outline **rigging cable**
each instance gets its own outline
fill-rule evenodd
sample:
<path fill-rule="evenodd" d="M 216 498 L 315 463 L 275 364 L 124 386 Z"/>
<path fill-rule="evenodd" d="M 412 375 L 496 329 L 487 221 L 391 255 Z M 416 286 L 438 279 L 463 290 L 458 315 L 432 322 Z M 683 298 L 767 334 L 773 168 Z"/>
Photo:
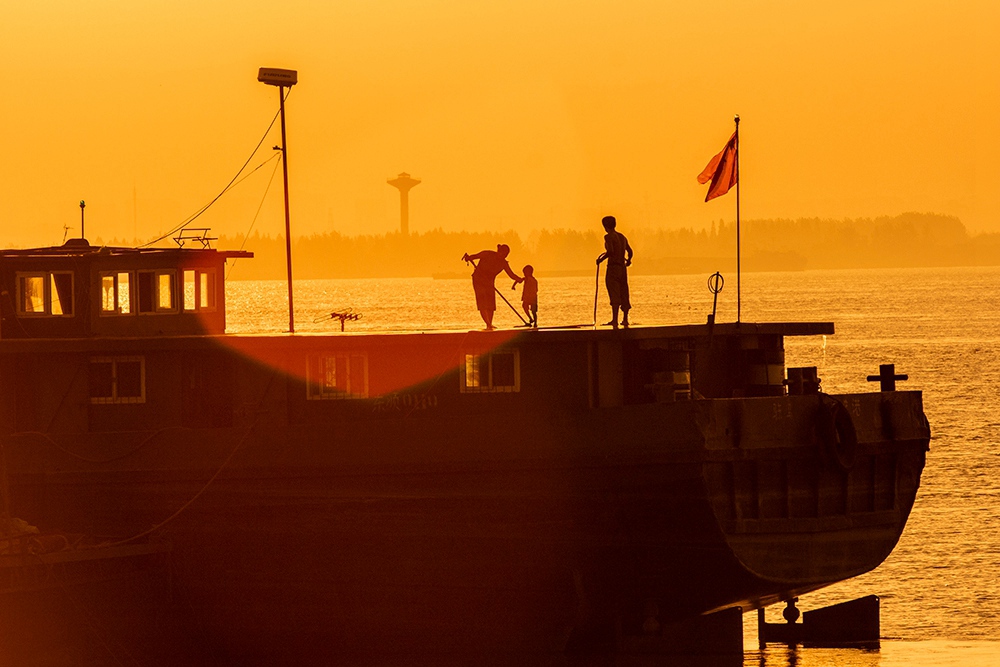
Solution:
<path fill-rule="evenodd" d="M 239 248 L 241 252 L 244 248 L 246 243 L 249 239 L 249 235 L 253 228 L 261 210 L 275 176 L 278 166 L 281 164 L 279 160 L 275 165 L 270 178 L 264 192 L 259 206 Z M 239 258 L 235 256 L 226 274 L 226 280 L 228 280 L 232 270 Z M 280 157 L 281 153 L 276 153 L 271 159 L 274 157 Z M 266 164 L 266 161 L 257 168 Z"/>
<path fill-rule="evenodd" d="M 171 236 L 190 224 L 202 214 L 206 211 L 220 198 L 237 183 L 237 179 L 259 150 L 273 127 L 280 114 L 280 109 L 275 114 L 262 137 L 250 155 L 240 169 L 222 191 L 195 213 L 188 217 L 185 221 L 168 232 L 138 247 L 142 248 L 148 247 Z"/>

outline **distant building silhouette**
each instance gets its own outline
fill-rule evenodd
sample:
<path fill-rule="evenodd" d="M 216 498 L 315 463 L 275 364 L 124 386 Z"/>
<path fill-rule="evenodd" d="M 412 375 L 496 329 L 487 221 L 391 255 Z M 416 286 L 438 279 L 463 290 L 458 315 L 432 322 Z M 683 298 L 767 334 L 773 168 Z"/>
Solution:
<path fill-rule="evenodd" d="M 408 193 L 411 188 L 419 184 L 422 181 L 410 177 L 408 173 L 402 172 L 395 179 L 387 180 L 388 184 L 396 188 L 400 191 L 400 209 L 401 231 L 404 236 L 408 234 Z"/>

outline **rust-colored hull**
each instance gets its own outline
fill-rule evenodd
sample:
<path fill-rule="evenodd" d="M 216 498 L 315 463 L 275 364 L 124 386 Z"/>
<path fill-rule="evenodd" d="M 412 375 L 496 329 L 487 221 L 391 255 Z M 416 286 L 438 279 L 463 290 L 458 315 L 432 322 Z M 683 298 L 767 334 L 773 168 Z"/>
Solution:
<path fill-rule="evenodd" d="M 915 496 L 929 438 L 918 392 L 890 392 L 836 397 L 852 412 L 859 445 L 849 469 L 831 462 L 817 424 L 821 395 L 703 400 L 619 407 L 569 416 L 549 414 L 512 424 L 506 415 L 449 418 L 392 416 L 353 430 L 297 425 L 131 433 L 127 457 L 94 466 L 65 455 L 65 447 L 92 457 L 109 446 L 106 437 L 17 436 L 8 448 L 13 510 L 39 524 L 88 533 L 135 535 L 167 520 L 156 533 L 170 542 L 178 600 L 219 655 L 265 660 L 300 655 L 320 663 L 342 654 L 418 650 L 547 650 L 613 642 L 616 632 L 637 634 L 649 615 L 663 622 L 733 606 L 747 609 L 785 599 L 872 570 L 889 554 L 901 533 Z"/>

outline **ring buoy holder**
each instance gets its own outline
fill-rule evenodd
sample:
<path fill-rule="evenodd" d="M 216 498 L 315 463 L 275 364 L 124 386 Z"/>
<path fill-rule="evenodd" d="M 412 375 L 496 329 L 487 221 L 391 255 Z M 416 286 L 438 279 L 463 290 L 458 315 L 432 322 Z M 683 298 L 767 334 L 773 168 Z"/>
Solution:
<path fill-rule="evenodd" d="M 858 444 L 856 429 L 850 414 L 842 402 L 828 395 L 821 394 L 816 423 L 817 433 L 823 451 L 824 459 L 836 467 L 846 472 L 852 468 L 856 460 Z"/>

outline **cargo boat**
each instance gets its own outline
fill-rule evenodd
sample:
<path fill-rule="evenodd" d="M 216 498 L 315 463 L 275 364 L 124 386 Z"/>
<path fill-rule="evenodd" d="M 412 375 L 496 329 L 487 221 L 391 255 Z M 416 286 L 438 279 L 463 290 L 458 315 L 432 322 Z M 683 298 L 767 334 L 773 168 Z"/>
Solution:
<path fill-rule="evenodd" d="M 834 334 L 832 322 L 724 323 L 629 328 L 248 335 L 225 334 L 225 262 L 251 253 L 191 247 L 152 249 L 97 247 L 78 238 L 58 247 L 0 251 L 0 429 L 8 511 L 44 529 L 169 542 L 175 597 L 213 655 L 244 661 L 329 661 L 343 655 L 414 651 L 557 651 L 606 646 L 678 621 L 736 607 L 746 612 L 870 571 L 888 557 L 904 527 L 918 488 L 930 436 L 919 390 L 827 395 L 811 368 L 784 368 L 784 337 Z"/>

